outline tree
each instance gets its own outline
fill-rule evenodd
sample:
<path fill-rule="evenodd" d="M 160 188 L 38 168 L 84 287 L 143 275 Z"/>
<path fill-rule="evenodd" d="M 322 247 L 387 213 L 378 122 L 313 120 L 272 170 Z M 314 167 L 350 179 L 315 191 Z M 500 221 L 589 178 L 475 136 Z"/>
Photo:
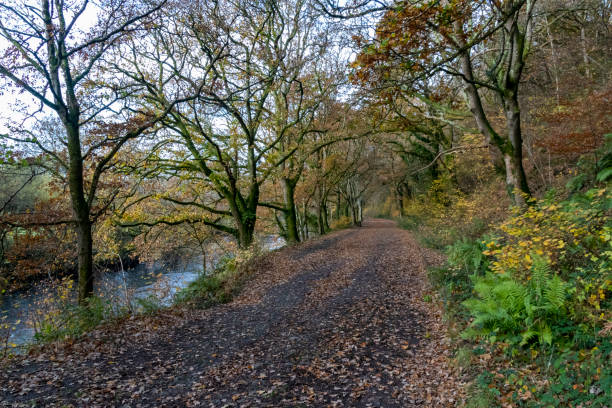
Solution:
<path fill-rule="evenodd" d="M 112 108 L 121 108 L 122 91 L 96 85 L 102 74 L 98 69 L 103 56 L 126 36 L 144 27 L 162 5 L 128 1 L 108 1 L 101 4 L 99 11 L 87 0 L 72 2 L 42 0 L 36 5 L 23 1 L 14 5 L 4 2 L 0 6 L 0 36 L 4 41 L 1 52 L 0 76 L 19 91 L 32 97 L 39 106 L 30 103 L 25 106 L 27 120 L 52 112 L 60 121 L 63 131 L 45 140 L 28 127 L 32 120 L 11 125 L 12 133 L 4 137 L 21 144 L 25 144 L 41 152 L 48 159 L 54 161 L 66 180 L 69 189 L 73 215 L 69 221 L 77 230 L 79 299 L 82 305 L 93 292 L 93 251 L 92 226 L 96 219 L 104 210 L 105 205 L 98 206 L 96 193 L 103 173 L 112 166 L 115 155 L 128 141 L 133 140 L 159 120 L 159 116 L 149 112 L 124 111 L 129 114 L 129 122 L 104 124 L 104 112 Z M 98 12 L 97 24 L 88 27 L 84 21 L 92 12 Z"/>
<path fill-rule="evenodd" d="M 166 109 L 168 99 L 177 93 L 193 95 L 193 100 L 173 107 L 163 121 L 165 129 L 158 134 L 160 145 L 172 150 L 171 156 L 165 153 L 154 159 L 162 172 L 181 175 L 186 178 L 199 177 L 213 194 L 180 201 L 183 205 L 196 206 L 213 217 L 203 217 L 202 222 L 235 236 L 240 246 L 246 248 L 252 243 L 260 200 L 260 188 L 297 149 L 291 148 L 279 155 L 278 145 L 298 142 L 310 130 L 296 131 L 310 120 L 318 104 L 316 99 L 306 102 L 304 98 L 305 88 L 317 86 L 316 76 L 306 87 L 302 78 L 309 62 L 316 58 L 322 46 L 310 44 L 308 30 L 312 29 L 316 19 L 303 0 L 281 4 L 271 2 L 250 4 L 231 0 L 210 2 L 195 2 L 166 15 L 165 26 L 155 30 L 153 43 L 145 45 L 133 43 L 129 63 L 117 64 L 115 69 L 139 82 L 146 95 L 141 102 L 153 110 Z M 286 106 L 284 120 L 278 106 Z"/>
<path fill-rule="evenodd" d="M 272 208 L 282 214 L 282 220 L 277 217 L 278 225 L 289 243 L 299 242 L 298 219 L 298 212 L 295 201 L 295 190 L 301 178 L 307 162 L 313 155 L 320 154 L 324 148 L 344 139 L 337 131 L 340 115 L 333 109 L 342 109 L 335 99 L 337 88 L 341 81 L 341 72 L 329 73 L 315 69 L 301 78 L 296 76 L 293 80 L 295 89 L 291 91 L 292 83 L 278 89 L 274 99 L 274 121 L 272 121 L 272 131 L 280 141 L 274 148 L 276 155 L 284 158 L 274 175 L 282 183 L 282 203 L 268 201 L 259 203 L 262 206 Z M 291 103 L 297 97 L 299 103 Z M 307 65 L 313 66 L 315 61 Z"/>
<path fill-rule="evenodd" d="M 530 48 L 530 40 L 535 0 L 517 0 L 501 2 L 482 0 L 475 2 L 400 2 L 387 12 L 377 26 L 375 41 L 366 46 L 356 61 L 357 78 L 399 88 L 423 95 L 423 89 L 432 81 L 450 75 L 462 82 L 469 108 L 478 128 L 494 151 L 503 161 L 498 165 L 505 173 L 507 190 L 516 204 L 524 202 L 523 196 L 530 193 L 522 161 L 523 147 L 519 101 L 518 97 L 521 77 Z M 483 99 L 488 91 L 493 94 L 505 116 L 505 134 L 495 130 L 490 115 L 485 111 Z"/>

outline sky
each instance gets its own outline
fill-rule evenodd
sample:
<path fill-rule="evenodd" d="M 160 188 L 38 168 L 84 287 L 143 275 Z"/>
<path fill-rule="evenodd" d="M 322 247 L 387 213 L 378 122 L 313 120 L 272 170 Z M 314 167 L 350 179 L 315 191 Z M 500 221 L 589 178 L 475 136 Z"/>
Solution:
<path fill-rule="evenodd" d="M 40 102 L 25 92 L 20 92 L 13 86 L 6 86 L 10 82 L 5 79 L 0 79 L 0 133 L 8 133 L 7 123 L 18 123 L 23 120 L 24 116 L 23 112 L 33 112 L 41 107 Z M 81 33 L 85 32 L 92 28 L 101 9 L 92 1 L 89 4 L 85 11 L 79 18 L 75 28 Z M 348 60 L 353 59 L 355 56 L 352 50 L 345 48 L 339 51 L 342 57 Z M 10 45 L 6 39 L 2 38 L 0 33 L 0 55 L 2 55 L 4 50 Z M 39 3 L 35 0 L 16 0 L 18 5 L 28 4 L 37 7 Z M 0 16 L 0 20 L 7 18 L 5 13 L 0 5 Z M 51 110 L 43 106 L 43 113 L 54 114 Z M 350 97 L 350 91 L 345 95 L 345 99 Z M 340 22 L 343 26 L 346 21 Z M 24 125 L 28 127 L 28 122 Z M 5 14 L 3 18 L 1 14 Z"/>
<path fill-rule="evenodd" d="M 40 104 L 35 98 L 24 92 L 19 92 L 12 84 L 9 80 L 0 78 L 0 133 L 8 133 L 7 122 L 19 122 L 23 120 L 24 116 L 20 111 L 27 110 L 25 111 L 33 112 L 40 108 Z M 77 35 L 87 31 L 95 24 L 99 10 L 100 10 L 95 1 L 88 1 L 88 5 L 75 24 L 73 31 Z M 12 4 L 0 5 L 0 18 L 4 23 L 9 13 L 2 8 L 9 6 L 19 7 L 25 5 L 39 9 L 39 1 L 35 0 L 16 0 Z M 0 33 L 0 57 L 4 52 L 10 44 Z M 50 109 L 45 108 L 45 112 L 52 113 Z M 75 2 L 79 7 L 83 1 Z"/>

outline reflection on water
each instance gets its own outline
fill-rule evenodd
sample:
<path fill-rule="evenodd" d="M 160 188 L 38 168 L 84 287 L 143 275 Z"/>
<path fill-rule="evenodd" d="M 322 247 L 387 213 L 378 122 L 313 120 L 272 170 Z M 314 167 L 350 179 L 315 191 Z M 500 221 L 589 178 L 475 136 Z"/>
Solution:
<path fill-rule="evenodd" d="M 154 296 L 160 304 L 169 307 L 176 293 L 198 277 L 202 272 L 202 259 L 195 259 L 181 265 L 170 268 L 157 264 L 141 264 L 124 272 L 109 272 L 97 277 L 95 290 L 96 294 L 109 301 L 114 305 L 121 307 L 129 304 L 136 308 L 138 304 L 137 299 L 142 299 Z M 26 323 L 28 310 L 35 306 L 40 304 L 45 294 L 44 286 L 46 282 L 42 282 L 25 293 L 18 293 L 4 296 L 0 305 L 0 316 L 8 316 L 4 322 L 15 327 L 8 342 L 22 345 L 32 341 L 34 336 L 34 330 Z M 269 251 L 285 246 L 285 241 L 277 236 L 267 236 L 262 238 L 261 243 L 262 248 Z M 215 268 L 222 255 L 222 251 L 214 250 L 208 258 L 208 272 Z"/>

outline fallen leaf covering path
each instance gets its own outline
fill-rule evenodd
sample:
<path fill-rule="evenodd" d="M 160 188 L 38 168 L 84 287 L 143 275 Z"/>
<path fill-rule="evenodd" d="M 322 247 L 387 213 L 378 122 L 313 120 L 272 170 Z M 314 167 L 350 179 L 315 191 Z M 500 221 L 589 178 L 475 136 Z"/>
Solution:
<path fill-rule="evenodd" d="M 392 221 L 368 220 L 363 227 L 339 231 L 310 242 L 270 254 L 256 263 L 254 274 L 238 297 L 231 303 L 206 310 L 169 310 L 154 316 L 129 319 L 112 329 L 100 329 L 74 344 L 54 345 L 5 367 L 0 374 L 0 406 L 24 406 L 135 407 L 144 406 L 261 407 L 420 407 L 453 406 L 461 397 L 462 382 L 455 377 L 449 365 L 450 350 L 437 305 L 423 301 L 427 288 L 425 273 L 427 264 L 436 262 L 436 255 L 419 247 L 408 232 L 398 229 Z"/>

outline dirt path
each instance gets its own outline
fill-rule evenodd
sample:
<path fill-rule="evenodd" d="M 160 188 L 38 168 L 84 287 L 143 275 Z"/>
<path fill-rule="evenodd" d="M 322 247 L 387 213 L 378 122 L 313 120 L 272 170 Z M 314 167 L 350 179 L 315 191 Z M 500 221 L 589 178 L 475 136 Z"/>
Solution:
<path fill-rule="evenodd" d="M 317 240 L 272 254 L 259 262 L 255 275 L 232 303 L 202 311 L 169 311 L 157 316 L 125 321 L 112 331 L 98 331 L 74 344 L 51 347 L 0 372 L 0 406 L 105 406 L 303 407 L 411 407 L 454 406 L 460 386 L 448 365 L 448 347 L 436 306 L 424 301 L 426 263 L 435 261 L 435 255 L 420 249 L 407 232 L 397 229 L 392 221 L 371 220 L 361 228 L 340 231 Z"/>

